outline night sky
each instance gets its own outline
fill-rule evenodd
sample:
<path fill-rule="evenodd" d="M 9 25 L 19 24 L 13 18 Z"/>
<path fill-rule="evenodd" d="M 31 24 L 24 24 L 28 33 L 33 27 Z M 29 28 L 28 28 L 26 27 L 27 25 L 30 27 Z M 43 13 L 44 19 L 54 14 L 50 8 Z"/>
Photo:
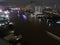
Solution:
<path fill-rule="evenodd" d="M 36 5 L 42 5 L 43 2 L 45 6 L 46 5 L 53 6 L 55 4 L 60 6 L 60 0 L 0 0 L 0 6 L 1 4 L 4 5 L 15 5 L 20 6 L 29 4 L 31 1 L 34 1 Z"/>

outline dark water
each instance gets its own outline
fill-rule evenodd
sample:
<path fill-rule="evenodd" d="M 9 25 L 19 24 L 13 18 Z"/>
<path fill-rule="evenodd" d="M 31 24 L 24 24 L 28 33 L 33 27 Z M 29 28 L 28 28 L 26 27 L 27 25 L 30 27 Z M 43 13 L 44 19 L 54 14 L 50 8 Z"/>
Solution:
<path fill-rule="evenodd" d="M 56 34 L 58 33 L 59 35 L 58 31 L 57 33 L 53 31 L 55 31 L 59 28 L 57 27 L 58 28 L 54 27 L 50 27 L 46 26 L 47 25 L 42 22 L 40 24 L 37 20 L 36 22 L 32 21 L 33 22 L 26 20 L 26 21 L 21 19 L 20 17 L 15 16 L 14 15 L 15 19 L 11 18 L 14 23 L 17 35 L 18 34 L 22 34 L 23 38 L 23 39 L 27 41 L 29 45 L 60 45 L 60 42 L 54 39 L 45 33 L 45 31 L 49 31 Z"/>
<path fill-rule="evenodd" d="M 49 28 L 46 26 L 44 26 L 46 25 L 41 23 L 40 25 L 37 21 L 36 23 L 32 22 L 32 23 L 28 21 L 20 21 L 17 25 L 16 23 L 17 31 L 17 32 L 22 34 L 24 39 L 28 42 L 29 42 L 30 45 L 60 45 L 60 42 L 59 42 L 51 37 L 45 33 L 46 30 L 50 31 L 51 30 L 49 29 L 54 30 L 54 26 L 53 28 Z M 53 32 L 52 30 L 51 32 Z"/>

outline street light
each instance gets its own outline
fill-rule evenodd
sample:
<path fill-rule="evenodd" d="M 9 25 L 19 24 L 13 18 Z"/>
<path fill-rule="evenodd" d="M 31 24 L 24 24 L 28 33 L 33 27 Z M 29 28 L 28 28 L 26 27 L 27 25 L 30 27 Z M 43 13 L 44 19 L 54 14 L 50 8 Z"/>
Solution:
<path fill-rule="evenodd" d="M 8 11 L 4 11 L 5 14 L 11 13 Z"/>
<path fill-rule="evenodd" d="M 0 11 L 1 12 L 2 12 L 1 8 Z"/>

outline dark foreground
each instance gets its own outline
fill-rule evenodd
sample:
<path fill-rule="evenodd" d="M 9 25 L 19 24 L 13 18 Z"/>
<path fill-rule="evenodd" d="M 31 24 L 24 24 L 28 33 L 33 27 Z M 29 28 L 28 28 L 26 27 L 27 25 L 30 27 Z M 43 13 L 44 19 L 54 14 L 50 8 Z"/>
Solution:
<path fill-rule="evenodd" d="M 60 41 L 57 40 L 53 38 L 45 32 L 48 31 L 59 36 L 60 36 L 60 32 L 59 29 L 60 29 L 58 25 L 58 27 L 56 26 L 52 27 L 48 27 L 47 25 L 42 22 L 39 23 L 37 20 L 36 22 L 32 21 L 33 22 L 26 20 L 28 21 L 20 20 L 20 18 L 15 17 L 15 19 L 13 19 L 14 25 L 15 25 L 16 33 L 18 34 L 22 34 L 23 38 L 28 44 L 29 45 L 60 45 Z M 3 43 L 3 42 L 2 41 L 2 43 Z M 5 45 L 6 45 L 6 44 L 5 43 Z"/>
<path fill-rule="evenodd" d="M 59 29 L 55 27 L 52 27 L 50 28 L 43 23 L 34 22 L 36 23 L 32 22 L 26 21 L 25 22 L 21 21 L 18 22 L 15 22 L 15 25 L 17 29 L 16 31 L 19 33 L 21 33 L 25 41 L 26 40 L 27 41 L 29 45 L 60 45 L 60 42 L 56 40 L 47 34 L 45 31 L 49 31 L 53 33 L 57 33 L 53 31 L 55 30 L 55 31 Z"/>

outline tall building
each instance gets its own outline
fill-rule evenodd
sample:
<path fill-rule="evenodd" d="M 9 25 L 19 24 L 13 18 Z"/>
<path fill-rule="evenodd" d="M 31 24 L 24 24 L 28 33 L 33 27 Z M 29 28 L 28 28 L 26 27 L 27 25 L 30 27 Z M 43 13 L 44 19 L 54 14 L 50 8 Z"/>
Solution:
<path fill-rule="evenodd" d="M 39 5 L 40 6 L 35 6 L 35 11 L 42 12 L 42 11 L 44 7 L 43 7 Z"/>

